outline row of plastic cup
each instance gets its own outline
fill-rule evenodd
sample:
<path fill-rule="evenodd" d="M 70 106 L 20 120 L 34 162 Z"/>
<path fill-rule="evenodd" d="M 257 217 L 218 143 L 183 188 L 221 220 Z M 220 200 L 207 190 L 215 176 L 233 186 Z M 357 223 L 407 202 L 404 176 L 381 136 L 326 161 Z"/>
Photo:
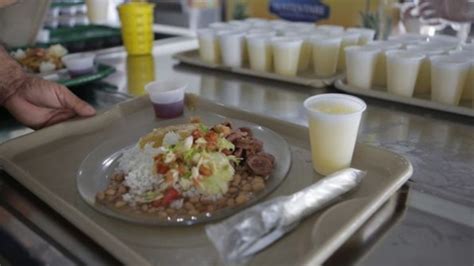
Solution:
<path fill-rule="evenodd" d="M 220 64 L 230 67 L 242 67 L 248 64 L 251 69 L 257 71 L 273 72 L 287 76 L 293 76 L 312 69 L 317 76 L 324 77 L 333 76 L 338 70 L 343 70 L 344 61 L 343 48 L 350 45 L 365 44 L 371 41 L 374 37 L 375 32 L 369 29 L 355 28 L 344 29 L 342 26 L 328 25 L 317 26 L 312 23 L 290 22 L 277 20 L 273 21 L 258 19 L 250 19 L 242 21 L 231 21 L 227 23 L 212 23 L 209 28 L 198 31 L 201 59 L 207 63 Z"/>
<path fill-rule="evenodd" d="M 420 40 L 416 42 L 411 42 L 419 37 L 413 36 L 409 38 L 405 37 L 396 40 L 373 42 L 366 45 L 349 47 L 345 48 L 347 67 L 347 80 L 349 85 L 363 89 L 369 89 L 373 87 L 386 88 L 389 93 L 401 96 L 410 97 L 417 95 L 427 95 L 436 102 L 454 105 L 458 105 L 461 99 L 468 100 L 472 99 L 472 92 L 474 88 L 474 52 L 472 44 L 462 45 L 455 41 L 439 40 Z"/>

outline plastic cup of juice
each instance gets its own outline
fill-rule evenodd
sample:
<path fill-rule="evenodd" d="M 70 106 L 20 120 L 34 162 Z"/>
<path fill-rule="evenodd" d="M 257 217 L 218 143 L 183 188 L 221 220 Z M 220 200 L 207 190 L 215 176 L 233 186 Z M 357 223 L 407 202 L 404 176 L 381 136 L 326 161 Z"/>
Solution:
<path fill-rule="evenodd" d="M 272 46 L 274 67 L 275 73 L 286 76 L 296 76 L 298 68 L 298 63 L 303 40 L 295 38 L 285 37 L 275 37 L 271 39 Z"/>
<path fill-rule="evenodd" d="M 393 41 L 374 41 L 366 45 L 368 47 L 372 47 L 380 49 L 382 51 L 378 56 L 375 68 L 375 71 L 373 81 L 373 85 L 382 88 L 387 88 L 387 78 L 386 57 L 385 52 L 387 51 L 399 49 L 403 46 L 401 43 Z"/>
<path fill-rule="evenodd" d="M 346 72 L 348 85 L 353 86 L 357 88 L 364 89 L 371 89 L 376 65 L 379 53 L 381 53 L 381 49 L 372 47 L 351 46 L 345 48 L 346 60 Z"/>
<path fill-rule="evenodd" d="M 271 39 L 273 36 L 272 32 L 269 34 L 257 34 L 247 35 L 246 39 L 249 55 L 250 69 L 257 71 L 263 71 L 270 72 L 272 69 L 272 50 Z"/>
<path fill-rule="evenodd" d="M 177 117 L 183 114 L 184 106 L 184 95 L 187 84 L 180 81 L 174 80 L 165 80 L 161 81 L 156 81 L 149 83 L 145 87 L 145 89 L 148 93 L 153 106 L 156 117 L 168 119 Z"/>
<path fill-rule="evenodd" d="M 461 97 L 464 86 L 468 76 L 471 65 L 471 62 L 467 59 L 450 58 L 449 56 L 436 56 L 431 58 L 431 82 L 432 86 L 431 97 L 432 101 L 445 104 L 454 105 L 458 105 Z"/>
<path fill-rule="evenodd" d="M 200 58 L 204 61 L 210 63 L 219 64 L 221 60 L 221 56 L 219 43 L 217 35 L 215 30 L 210 29 L 204 29 L 206 30 L 201 30 L 197 32 L 198 37 L 199 47 Z"/>
<path fill-rule="evenodd" d="M 244 61 L 245 35 L 242 31 L 226 31 L 218 33 L 221 55 L 223 65 L 231 67 L 241 67 Z"/>
<path fill-rule="evenodd" d="M 328 34 L 332 35 L 343 34 L 344 32 L 344 28 L 343 26 L 331 25 L 320 25 L 315 27 L 317 28 L 315 29 L 324 31 Z"/>
<path fill-rule="evenodd" d="M 90 22 L 96 24 L 103 24 L 107 22 L 108 18 L 108 12 L 109 0 L 86 0 L 87 11 L 87 15 L 89 19 Z"/>
<path fill-rule="evenodd" d="M 427 48 L 422 46 L 416 45 L 414 46 L 410 45 L 406 47 L 408 51 L 415 52 L 426 55 L 422 62 L 419 72 L 416 84 L 415 85 L 415 90 L 414 94 L 417 95 L 429 94 L 431 91 L 431 63 L 430 58 L 434 56 L 438 56 L 445 53 L 445 49 L 433 48 Z"/>
<path fill-rule="evenodd" d="M 375 34 L 375 30 L 366 28 L 362 28 L 352 27 L 354 28 L 349 28 L 345 31 L 350 32 L 356 32 L 360 34 L 359 43 L 359 45 L 364 45 L 374 40 Z"/>
<path fill-rule="evenodd" d="M 308 31 L 304 30 L 299 30 L 301 31 L 293 31 L 285 32 L 283 36 L 288 37 L 302 38 L 303 42 L 301 48 L 300 54 L 298 62 L 298 72 L 302 72 L 307 70 L 309 68 L 312 56 L 312 50 L 311 37 L 307 36 Z"/>
<path fill-rule="evenodd" d="M 412 97 L 413 95 L 415 86 L 422 60 L 426 57 L 422 54 L 416 53 L 408 51 L 400 51 L 396 50 L 394 51 L 388 51 L 385 53 L 387 58 L 387 91 L 392 94 L 408 97 Z"/>
<path fill-rule="evenodd" d="M 360 37 L 360 33 L 359 33 L 353 32 L 355 33 L 345 33 L 341 35 L 342 39 L 341 44 L 339 51 L 338 61 L 337 66 L 337 70 L 339 71 L 343 71 L 346 69 L 345 62 L 345 53 L 344 49 L 349 46 L 353 46 L 358 44 L 358 41 Z"/>
<path fill-rule="evenodd" d="M 317 76 L 324 77 L 329 77 L 335 75 L 337 70 L 338 57 L 342 39 L 341 37 L 315 37 L 311 39 L 313 62 L 313 66 L 314 72 Z"/>
<path fill-rule="evenodd" d="M 463 89 L 463 92 L 461 96 L 461 100 L 473 100 L 474 98 L 474 51 L 463 50 L 461 51 L 453 51 L 448 57 L 461 59 L 464 58 L 470 58 L 471 60 L 471 67 L 468 75 L 467 80 Z"/>
<path fill-rule="evenodd" d="M 328 175 L 339 170 L 350 167 L 362 114 L 366 108 L 365 102 L 356 97 L 343 94 L 322 94 L 307 98 L 304 103 L 308 118 L 313 167 L 315 171 L 323 175 Z"/>

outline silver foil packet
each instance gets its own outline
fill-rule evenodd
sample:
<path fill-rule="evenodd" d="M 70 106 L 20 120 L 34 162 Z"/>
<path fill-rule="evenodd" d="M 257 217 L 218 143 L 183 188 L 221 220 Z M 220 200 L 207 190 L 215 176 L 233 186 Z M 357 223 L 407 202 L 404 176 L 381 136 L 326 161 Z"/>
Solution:
<path fill-rule="evenodd" d="M 215 224 L 207 225 L 205 229 L 208 237 L 212 242 L 225 262 L 230 263 L 242 263 L 261 250 L 265 248 L 296 227 L 301 220 L 307 216 L 324 207 L 335 200 L 340 196 L 353 189 L 360 183 L 366 172 L 352 168 L 348 168 L 337 172 L 324 178 L 312 185 L 300 191 L 288 196 L 281 196 L 254 206 L 239 213 L 219 223 Z"/>

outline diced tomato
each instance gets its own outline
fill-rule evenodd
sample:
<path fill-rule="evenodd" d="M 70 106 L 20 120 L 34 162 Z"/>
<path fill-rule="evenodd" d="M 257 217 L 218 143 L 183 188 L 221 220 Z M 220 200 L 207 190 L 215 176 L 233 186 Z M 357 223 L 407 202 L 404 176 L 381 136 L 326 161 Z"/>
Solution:
<path fill-rule="evenodd" d="M 160 162 L 157 162 L 156 165 L 156 170 L 158 174 L 165 174 L 169 171 L 169 167 L 165 164 Z"/>
<path fill-rule="evenodd" d="M 166 190 L 166 191 L 163 198 L 161 200 L 161 205 L 167 207 L 171 202 L 180 197 L 180 196 L 179 192 L 175 189 L 171 187 Z"/>
<path fill-rule="evenodd" d="M 199 173 L 203 176 L 208 176 L 212 175 L 212 169 L 211 169 L 208 167 L 204 165 L 201 165 L 199 168 Z"/>
<path fill-rule="evenodd" d="M 205 140 L 208 142 L 216 142 L 218 138 L 218 134 L 217 133 L 213 131 L 209 131 L 205 136 Z"/>

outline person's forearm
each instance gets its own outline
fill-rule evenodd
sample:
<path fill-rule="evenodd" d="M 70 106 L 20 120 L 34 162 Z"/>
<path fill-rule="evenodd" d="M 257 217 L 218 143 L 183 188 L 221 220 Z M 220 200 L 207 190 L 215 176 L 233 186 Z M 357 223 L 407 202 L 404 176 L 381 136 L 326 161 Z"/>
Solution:
<path fill-rule="evenodd" d="M 7 52 L 1 45 L 0 48 L 0 106 L 13 94 L 14 94 L 17 89 L 22 86 L 26 79 L 26 75 L 21 67 Z"/>

